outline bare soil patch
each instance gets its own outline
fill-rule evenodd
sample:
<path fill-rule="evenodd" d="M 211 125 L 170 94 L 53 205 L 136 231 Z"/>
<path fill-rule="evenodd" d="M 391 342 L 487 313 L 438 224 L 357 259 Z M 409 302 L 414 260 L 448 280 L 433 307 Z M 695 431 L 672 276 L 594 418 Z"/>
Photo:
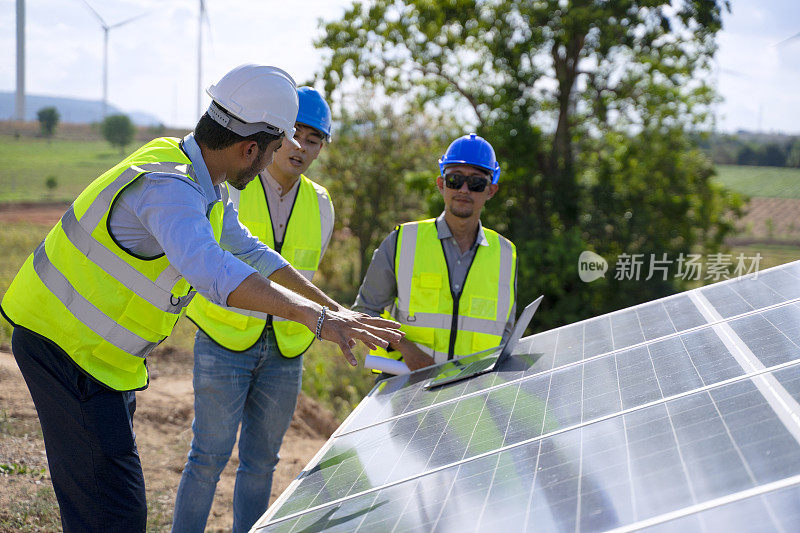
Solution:
<path fill-rule="evenodd" d="M 10 203 L 0 204 L 0 224 L 8 222 L 15 223 L 26 222 L 37 225 L 54 225 L 61 217 L 69 206 L 69 204 L 64 202 L 38 203 L 20 202 L 22 203 Z"/>
<path fill-rule="evenodd" d="M 150 388 L 137 394 L 137 410 L 134 420 L 138 446 L 143 466 L 147 490 L 148 508 L 148 531 L 169 531 L 175 494 L 189 447 L 193 414 L 193 395 L 191 379 L 191 355 L 172 350 L 152 356 L 152 372 Z M 34 530 L 55 531 L 60 529 L 57 508 L 50 481 L 41 433 L 33 404 L 23 379 L 11 354 L 0 351 L 0 465 L 9 465 L 0 478 L 0 531 Z M 338 425 L 332 414 L 312 399 L 301 393 L 297 410 L 280 452 L 281 459 L 274 477 L 271 502 L 285 489 L 320 448 Z M 230 530 L 232 523 L 232 500 L 238 454 L 236 448 L 219 482 L 208 525 L 211 531 Z"/>
<path fill-rule="evenodd" d="M 53 139 L 81 140 L 92 141 L 103 140 L 100 124 L 78 124 L 62 122 L 58 124 Z M 17 137 L 41 137 L 39 121 L 0 121 L 0 136 Z M 146 142 L 156 137 L 161 136 L 184 137 L 189 131 L 183 128 L 159 128 L 140 126 L 135 126 L 135 137 L 136 141 Z"/>
<path fill-rule="evenodd" d="M 745 209 L 745 214 L 737 224 L 737 236 L 730 241 L 736 244 L 753 244 L 757 243 L 772 244 L 786 243 L 791 244 L 800 243 L 800 199 L 788 199 L 755 197 L 750 200 Z"/>

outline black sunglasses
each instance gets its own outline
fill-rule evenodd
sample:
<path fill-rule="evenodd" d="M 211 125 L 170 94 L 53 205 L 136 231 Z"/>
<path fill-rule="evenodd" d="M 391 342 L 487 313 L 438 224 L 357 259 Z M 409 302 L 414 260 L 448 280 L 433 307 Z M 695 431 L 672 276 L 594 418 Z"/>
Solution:
<path fill-rule="evenodd" d="M 483 192 L 488 184 L 490 183 L 485 177 L 477 175 L 464 176 L 464 175 L 457 173 L 448 173 L 443 175 L 445 184 L 448 188 L 457 190 L 461 188 L 466 181 L 469 190 L 473 192 Z"/>

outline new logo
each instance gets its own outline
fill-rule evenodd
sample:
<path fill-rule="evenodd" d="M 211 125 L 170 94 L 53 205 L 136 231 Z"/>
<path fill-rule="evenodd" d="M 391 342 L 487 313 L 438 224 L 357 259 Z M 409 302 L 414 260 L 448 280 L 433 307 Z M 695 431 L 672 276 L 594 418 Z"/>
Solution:
<path fill-rule="evenodd" d="M 591 251 L 584 251 L 579 255 L 578 266 L 579 276 L 582 281 L 589 283 L 601 277 L 603 277 L 608 269 L 608 263 L 603 257 Z"/>

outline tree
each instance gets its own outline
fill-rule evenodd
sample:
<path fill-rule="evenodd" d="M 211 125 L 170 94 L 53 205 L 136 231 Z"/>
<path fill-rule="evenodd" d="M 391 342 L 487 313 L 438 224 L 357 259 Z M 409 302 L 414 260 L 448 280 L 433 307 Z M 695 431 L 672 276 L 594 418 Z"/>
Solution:
<path fill-rule="evenodd" d="M 336 209 L 336 227 L 340 230 L 344 229 L 356 239 L 357 259 L 353 271 L 348 273 L 351 280 L 346 288 L 339 289 L 345 299 L 353 297 L 371 259 L 373 251 L 397 224 L 419 218 L 425 211 L 423 197 L 429 191 L 435 190 L 434 179 L 438 172 L 437 161 L 446 146 L 449 130 L 440 124 L 432 125 L 426 117 L 411 117 L 397 113 L 388 105 L 378 110 L 372 109 L 366 103 L 372 96 L 364 96 L 358 111 L 337 116 L 335 140 L 323 150 L 315 173 L 329 190 Z M 345 268 L 341 261 L 336 259 L 339 269 Z"/>
<path fill-rule="evenodd" d="M 763 166 L 767 166 L 782 167 L 786 165 L 788 146 L 782 143 L 771 142 L 766 144 L 763 148 L 763 152 L 760 159 L 759 164 Z"/>
<path fill-rule="evenodd" d="M 53 193 L 58 186 L 58 181 L 56 175 L 48 175 L 45 180 L 45 186 L 47 189 L 47 197 L 51 197 Z"/>
<path fill-rule="evenodd" d="M 698 250 L 714 251 L 731 227 L 729 217 L 737 202 L 712 184 L 709 169 L 688 139 L 689 133 L 708 124 L 714 94 L 704 77 L 715 49 L 714 38 L 729 1 L 620 0 L 612 2 L 584 0 L 375 0 L 368 5 L 354 3 L 340 20 L 327 23 L 317 45 L 331 50 L 322 73 L 328 92 L 344 86 L 348 77 L 382 88 L 391 96 L 402 96 L 419 106 L 432 105 L 461 117 L 468 110 L 472 126 L 493 144 L 504 167 L 499 195 L 487 205 L 484 221 L 513 240 L 518 246 L 520 300 L 527 301 L 544 291 L 552 308 L 544 312 L 545 325 L 553 325 L 661 296 L 685 286 L 679 279 L 665 283 L 643 282 L 582 284 L 577 277 L 577 257 L 583 249 L 623 253 L 650 240 L 671 256 Z M 694 202 L 677 199 L 669 191 L 708 201 L 701 217 Z M 683 220 L 704 224 L 697 231 L 672 226 Z M 652 154 L 641 140 L 656 143 Z M 608 166 L 602 174 L 595 164 Z M 645 197 L 647 210 L 638 208 Z"/>
<path fill-rule="evenodd" d="M 106 117 L 101 124 L 101 130 L 104 138 L 113 146 L 119 147 L 121 155 L 124 155 L 125 148 L 133 139 L 135 132 L 135 128 L 132 122 L 128 116 L 123 114 L 114 114 Z"/>
<path fill-rule="evenodd" d="M 48 138 L 53 136 L 57 125 L 60 119 L 60 115 L 58 111 L 55 107 L 49 106 L 39 109 L 37 112 L 37 119 L 40 124 L 40 131 L 42 136 Z"/>
<path fill-rule="evenodd" d="M 786 166 L 795 168 L 800 167 L 800 138 L 794 138 L 791 143 L 789 148 L 786 162 Z"/>

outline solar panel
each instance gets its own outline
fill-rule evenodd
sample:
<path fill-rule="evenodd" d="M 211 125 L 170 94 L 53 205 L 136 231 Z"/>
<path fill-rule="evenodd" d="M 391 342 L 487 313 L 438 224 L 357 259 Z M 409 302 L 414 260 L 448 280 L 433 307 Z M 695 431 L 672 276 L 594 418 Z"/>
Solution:
<path fill-rule="evenodd" d="M 748 277 L 719 283 L 528 337 L 520 342 L 513 358 L 498 371 L 432 390 L 422 388 L 435 369 L 391 378 L 372 390 L 312 461 L 255 526 L 258 531 L 493 531 L 506 526 L 510 530 L 625 531 L 644 528 L 669 531 L 702 530 L 799 530 L 800 521 L 800 261 Z"/>

